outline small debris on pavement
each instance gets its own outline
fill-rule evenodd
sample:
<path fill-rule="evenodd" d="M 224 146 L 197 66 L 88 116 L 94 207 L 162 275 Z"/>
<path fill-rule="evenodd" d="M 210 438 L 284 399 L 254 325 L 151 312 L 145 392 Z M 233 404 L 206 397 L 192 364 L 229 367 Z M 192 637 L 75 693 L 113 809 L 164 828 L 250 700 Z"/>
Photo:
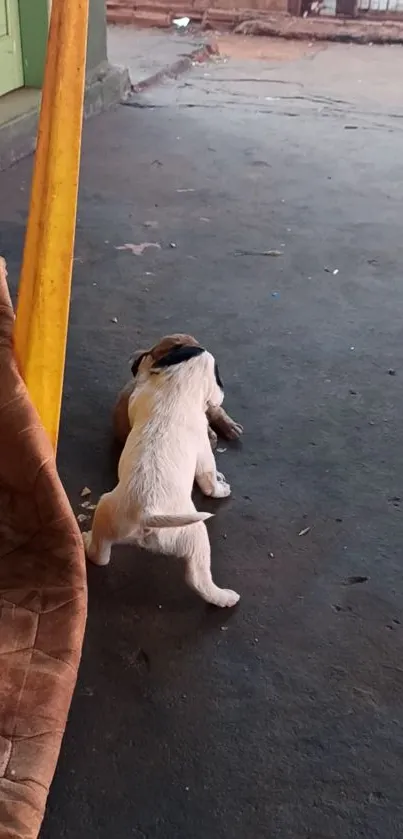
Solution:
<path fill-rule="evenodd" d="M 388 371 L 388 374 L 391 376 L 396 376 L 396 370 L 392 368 L 391 367 Z"/>
<path fill-rule="evenodd" d="M 171 249 L 175 249 L 177 247 L 176 243 L 172 242 L 169 245 Z"/>
<path fill-rule="evenodd" d="M 87 497 L 91 495 L 91 489 L 86 486 L 82 489 L 80 494 L 82 498 L 83 498 Z"/>
<path fill-rule="evenodd" d="M 161 249 L 161 245 L 156 242 L 144 242 L 138 245 L 131 243 L 126 243 L 120 246 L 115 246 L 115 249 L 120 251 L 127 250 L 137 256 L 141 256 L 146 249 L 151 248 Z"/>
<path fill-rule="evenodd" d="M 227 451 L 227 449 L 225 448 L 217 448 L 217 453 L 223 453 Z"/>
<path fill-rule="evenodd" d="M 276 299 L 280 298 L 280 293 L 276 291 L 271 293 L 271 296 Z"/>
<path fill-rule="evenodd" d="M 361 584 L 367 582 L 369 579 L 369 577 L 365 575 L 353 575 L 348 577 L 344 584 L 345 585 L 350 585 Z"/>
<path fill-rule="evenodd" d="M 298 534 L 299 537 L 302 537 L 306 535 L 310 532 L 311 528 L 310 526 L 307 527 L 301 530 Z"/>
<path fill-rule="evenodd" d="M 220 630 L 224 632 L 227 631 L 228 631 L 228 627 L 226 626 L 222 626 L 221 625 Z"/>
<path fill-rule="evenodd" d="M 335 276 L 339 273 L 339 269 L 334 269 L 332 273 L 333 273 L 333 276 Z"/>
<path fill-rule="evenodd" d="M 149 220 L 151 221 L 146 221 L 143 223 L 143 227 L 148 228 L 153 228 L 153 229 L 158 227 L 158 223 L 157 221 Z"/>
<path fill-rule="evenodd" d="M 208 223 L 210 222 L 210 219 L 206 217 L 200 217 L 200 219 L 199 219 L 201 222 Z"/>
<path fill-rule="evenodd" d="M 175 191 L 178 193 L 190 193 L 195 191 L 195 189 L 193 188 L 179 188 Z"/>
<path fill-rule="evenodd" d="M 111 322 L 117 324 L 118 322 L 118 321 L 117 317 L 113 317 L 112 319 L 111 317 Z"/>
<path fill-rule="evenodd" d="M 77 520 L 80 524 L 85 522 L 88 520 L 89 516 L 82 513 L 81 513 L 77 515 Z"/>
<path fill-rule="evenodd" d="M 278 250 L 274 249 L 262 251 L 246 250 L 240 250 L 234 251 L 234 256 L 258 256 L 275 257 L 279 257 L 283 255 L 283 251 Z"/>
<path fill-rule="evenodd" d="M 189 24 L 190 22 L 190 18 L 188 17 L 183 17 L 179 18 L 173 19 L 173 23 L 178 29 L 182 29 L 186 28 Z"/>
<path fill-rule="evenodd" d="M 268 553 L 269 558 L 274 559 L 274 553 L 270 551 Z"/>

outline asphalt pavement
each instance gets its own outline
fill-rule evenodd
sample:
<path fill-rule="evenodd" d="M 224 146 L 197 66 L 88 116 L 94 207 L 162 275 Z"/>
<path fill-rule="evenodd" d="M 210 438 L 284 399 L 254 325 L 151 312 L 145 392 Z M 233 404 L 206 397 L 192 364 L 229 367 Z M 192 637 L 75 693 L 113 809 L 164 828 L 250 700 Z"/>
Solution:
<path fill-rule="evenodd" d="M 215 581 L 241 592 L 240 606 L 228 613 L 207 606 L 185 587 L 182 564 L 127 548 L 116 550 L 109 568 L 89 568 L 89 618 L 80 674 L 41 839 L 246 839 L 400 839 L 403 829 L 402 578 L 403 368 L 402 105 L 399 92 L 402 64 L 400 48 L 284 46 L 284 53 L 255 60 L 241 55 L 196 67 L 185 77 L 152 90 L 86 124 L 59 467 L 73 507 L 79 515 L 82 487 L 91 488 L 93 500 L 115 483 L 117 453 L 111 439 L 111 412 L 116 393 L 128 375 L 130 353 L 172 331 L 192 332 L 217 356 L 226 388 L 225 408 L 246 427 L 241 445 L 222 443 L 216 459 L 234 489 L 229 502 L 199 501 L 200 508 L 218 511 L 210 526 Z M 18 273 L 27 207 L 30 161 L 0 175 L 1 207 L 1 246 L 14 280 Z"/>

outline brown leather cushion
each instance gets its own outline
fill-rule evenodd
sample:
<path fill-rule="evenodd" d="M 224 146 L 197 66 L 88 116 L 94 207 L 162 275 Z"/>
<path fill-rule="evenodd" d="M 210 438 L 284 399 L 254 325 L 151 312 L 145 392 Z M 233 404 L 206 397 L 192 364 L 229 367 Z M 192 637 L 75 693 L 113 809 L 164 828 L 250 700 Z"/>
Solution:
<path fill-rule="evenodd" d="M 0 281 L 0 835 L 1 839 L 34 839 L 38 834 L 49 788 L 55 769 L 77 673 L 86 619 L 86 576 L 82 540 L 73 513 L 58 477 L 52 449 L 18 373 L 12 350 L 13 313 L 4 276 Z"/>

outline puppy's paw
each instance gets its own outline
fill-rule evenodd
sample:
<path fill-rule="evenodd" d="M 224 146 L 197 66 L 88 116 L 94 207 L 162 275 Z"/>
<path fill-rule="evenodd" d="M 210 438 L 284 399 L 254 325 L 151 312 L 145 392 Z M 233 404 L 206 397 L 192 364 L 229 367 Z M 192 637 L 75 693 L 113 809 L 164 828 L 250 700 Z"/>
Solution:
<path fill-rule="evenodd" d="M 107 565 L 110 560 L 110 547 L 106 548 L 102 553 L 96 553 L 94 547 L 92 540 L 92 531 L 88 531 L 82 533 L 83 542 L 86 556 L 88 560 L 97 565 L 102 566 Z"/>
<path fill-rule="evenodd" d="M 228 439 L 232 439 L 233 440 L 237 439 L 242 435 L 244 430 L 242 425 L 238 423 L 231 419 L 226 424 L 225 432 Z"/>
<path fill-rule="evenodd" d="M 218 479 L 216 485 L 215 490 L 212 497 L 217 498 L 223 498 L 227 497 L 231 495 L 231 489 L 230 485 L 225 480 L 223 475 L 222 479 Z"/>
<path fill-rule="evenodd" d="M 87 558 L 91 558 L 92 533 L 92 531 L 84 531 L 86 532 L 82 532 L 82 537 L 84 545 L 85 555 L 86 553 Z"/>
<path fill-rule="evenodd" d="M 236 592 L 232 590 L 226 589 L 220 589 L 215 605 L 221 608 L 231 608 L 237 604 L 240 599 L 240 595 Z"/>
<path fill-rule="evenodd" d="M 211 427 L 208 428 L 208 433 L 210 445 L 213 452 L 216 448 L 218 444 L 218 437 Z"/>

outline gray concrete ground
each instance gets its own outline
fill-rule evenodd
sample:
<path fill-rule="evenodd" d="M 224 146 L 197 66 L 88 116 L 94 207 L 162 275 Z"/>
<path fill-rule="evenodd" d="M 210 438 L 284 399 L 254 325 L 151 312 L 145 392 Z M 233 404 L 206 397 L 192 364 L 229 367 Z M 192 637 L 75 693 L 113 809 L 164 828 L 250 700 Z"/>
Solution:
<path fill-rule="evenodd" d="M 199 507 L 218 511 L 210 526 L 215 580 L 241 591 L 241 604 L 231 614 L 208 608 L 184 586 L 181 564 L 128 549 L 117 550 L 108 569 L 89 568 L 89 618 L 81 671 L 41 839 L 130 839 L 245 839 L 397 839 L 402 836 L 403 720 L 401 513 L 403 458 L 402 232 L 401 157 L 403 107 L 397 91 L 403 53 L 396 49 L 334 46 L 324 49 L 272 45 L 274 57 L 255 62 L 240 57 L 195 68 L 188 77 L 154 90 L 86 124 L 62 433 L 59 452 L 60 472 L 77 513 L 82 486 L 89 485 L 94 497 L 115 483 L 116 453 L 111 445 L 110 414 L 131 350 L 173 330 L 192 331 L 216 354 L 225 380 L 227 409 L 246 426 L 241 447 L 223 445 L 217 461 L 233 485 L 233 498 L 224 504 L 200 501 Z M 2 248 L 14 277 L 18 273 L 28 196 L 29 162 L 0 175 Z M 158 242 L 139 257 L 121 245 Z"/>

